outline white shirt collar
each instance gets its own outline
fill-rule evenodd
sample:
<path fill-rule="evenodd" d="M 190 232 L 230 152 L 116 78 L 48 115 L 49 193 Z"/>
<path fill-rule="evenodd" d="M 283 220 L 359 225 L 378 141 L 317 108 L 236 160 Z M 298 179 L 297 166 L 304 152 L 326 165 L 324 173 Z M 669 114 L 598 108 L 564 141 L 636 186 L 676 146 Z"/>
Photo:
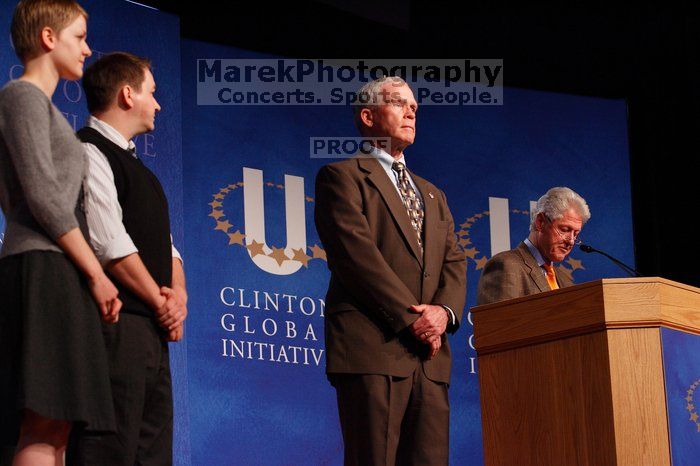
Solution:
<path fill-rule="evenodd" d="M 530 238 L 525 238 L 524 242 L 535 259 L 540 267 L 542 267 L 546 262 L 540 252 L 532 243 L 529 239 Z"/>
<path fill-rule="evenodd" d="M 369 153 L 376 158 L 387 172 L 391 172 L 393 163 L 396 162 L 401 162 L 406 166 L 405 159 L 403 153 L 398 160 L 394 159 L 392 156 L 382 149 L 372 146 Z"/>
<path fill-rule="evenodd" d="M 101 134 L 124 150 L 135 150 L 135 143 L 131 140 L 127 140 L 113 127 L 107 123 L 91 115 L 87 119 L 87 125 L 101 133 Z"/>

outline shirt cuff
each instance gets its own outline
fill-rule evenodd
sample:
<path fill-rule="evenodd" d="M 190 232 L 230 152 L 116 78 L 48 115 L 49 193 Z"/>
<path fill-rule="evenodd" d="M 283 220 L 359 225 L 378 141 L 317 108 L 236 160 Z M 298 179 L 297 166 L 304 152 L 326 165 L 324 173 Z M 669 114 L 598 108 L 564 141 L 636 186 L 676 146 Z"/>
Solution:
<path fill-rule="evenodd" d="M 442 304 L 440 305 L 445 309 L 449 316 L 451 325 L 455 325 L 456 321 L 456 316 L 455 314 L 449 306 Z"/>
<path fill-rule="evenodd" d="M 138 250 L 129 235 L 124 230 L 124 232 L 113 238 L 102 248 L 98 247 L 95 252 L 97 257 L 102 265 L 105 265 L 111 261 L 117 259 L 119 259 L 138 252 Z"/>
<path fill-rule="evenodd" d="M 184 266 L 184 262 L 181 255 L 172 242 L 171 243 L 171 254 L 173 259 L 178 259 Z"/>

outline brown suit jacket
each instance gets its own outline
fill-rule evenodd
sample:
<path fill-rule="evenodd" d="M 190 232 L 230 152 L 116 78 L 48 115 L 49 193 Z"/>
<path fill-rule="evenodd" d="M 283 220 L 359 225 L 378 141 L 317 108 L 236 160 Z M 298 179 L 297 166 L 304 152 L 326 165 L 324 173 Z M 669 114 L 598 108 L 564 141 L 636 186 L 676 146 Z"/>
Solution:
<path fill-rule="evenodd" d="M 522 242 L 514 249 L 497 254 L 488 261 L 485 266 L 478 284 L 477 305 L 487 304 L 551 290 L 542 270 L 524 242 Z M 571 279 L 554 268 L 558 284 L 561 288 L 573 285 Z"/>
<path fill-rule="evenodd" d="M 420 316 L 408 309 L 414 304 L 445 304 L 453 310 L 457 318 L 457 324 L 447 329 L 453 332 L 458 328 L 466 298 L 466 262 L 456 243 L 453 219 L 447 205 L 444 193 L 427 181 L 410 173 L 425 203 L 424 238 L 425 254 L 421 256 L 418 242 L 399 194 L 379 162 L 373 158 L 352 158 L 324 166 L 317 175 L 315 220 L 318 233 L 326 251 L 331 277 L 326 298 L 325 335 L 328 373 L 380 374 L 404 377 L 411 374 L 428 353 L 428 346 L 417 341 L 407 328 Z M 450 378 L 451 356 L 448 340 L 443 335 L 442 347 L 437 356 L 424 364 L 425 375 L 435 381 L 448 383 Z"/>

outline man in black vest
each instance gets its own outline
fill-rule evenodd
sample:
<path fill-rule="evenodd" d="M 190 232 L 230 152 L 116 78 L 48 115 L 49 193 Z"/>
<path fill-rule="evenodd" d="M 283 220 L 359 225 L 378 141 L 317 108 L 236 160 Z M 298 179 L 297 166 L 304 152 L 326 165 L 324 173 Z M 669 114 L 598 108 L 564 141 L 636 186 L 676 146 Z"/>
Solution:
<path fill-rule="evenodd" d="M 91 244 L 109 275 L 117 285 L 123 304 L 118 324 L 103 327 L 108 353 L 117 426 L 117 433 L 99 433 L 76 429 L 67 454 L 68 463 L 78 465 L 172 465 L 172 396 L 168 342 L 182 339 L 187 299 L 184 273 L 180 256 L 172 244 L 167 200 L 158 179 L 138 158 L 134 150 L 133 137 L 154 130 L 154 118 L 160 107 L 154 96 L 155 84 L 149 60 L 126 53 L 113 53 L 104 56 L 89 67 L 82 78 L 90 115 L 87 126 L 78 132 L 89 158 L 86 205 Z"/>

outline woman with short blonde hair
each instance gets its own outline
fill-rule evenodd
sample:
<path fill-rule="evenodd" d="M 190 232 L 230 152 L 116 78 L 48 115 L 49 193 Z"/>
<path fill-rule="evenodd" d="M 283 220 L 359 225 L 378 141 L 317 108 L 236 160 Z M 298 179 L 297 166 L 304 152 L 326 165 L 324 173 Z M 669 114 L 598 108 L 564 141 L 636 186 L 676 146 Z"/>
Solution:
<path fill-rule="evenodd" d="M 87 42 L 87 13 L 74 0 L 21 0 L 15 8 L 11 30 L 15 51 L 25 67 L 22 77 L 6 84 L 0 91 L 0 202 L 7 224 L 0 259 L 0 340 L 3 346 L 0 358 L 0 443 L 17 445 L 13 465 L 61 465 L 71 428 L 76 423 L 98 430 L 115 430 L 115 424 L 105 347 L 101 332 L 100 315 L 107 323 L 116 321 L 121 303 L 117 297 L 117 289 L 107 277 L 85 239 L 87 232 L 82 200 L 87 161 L 81 145 L 62 113 L 50 101 L 60 78 L 74 80 L 81 79 L 85 60 L 92 54 Z"/>

